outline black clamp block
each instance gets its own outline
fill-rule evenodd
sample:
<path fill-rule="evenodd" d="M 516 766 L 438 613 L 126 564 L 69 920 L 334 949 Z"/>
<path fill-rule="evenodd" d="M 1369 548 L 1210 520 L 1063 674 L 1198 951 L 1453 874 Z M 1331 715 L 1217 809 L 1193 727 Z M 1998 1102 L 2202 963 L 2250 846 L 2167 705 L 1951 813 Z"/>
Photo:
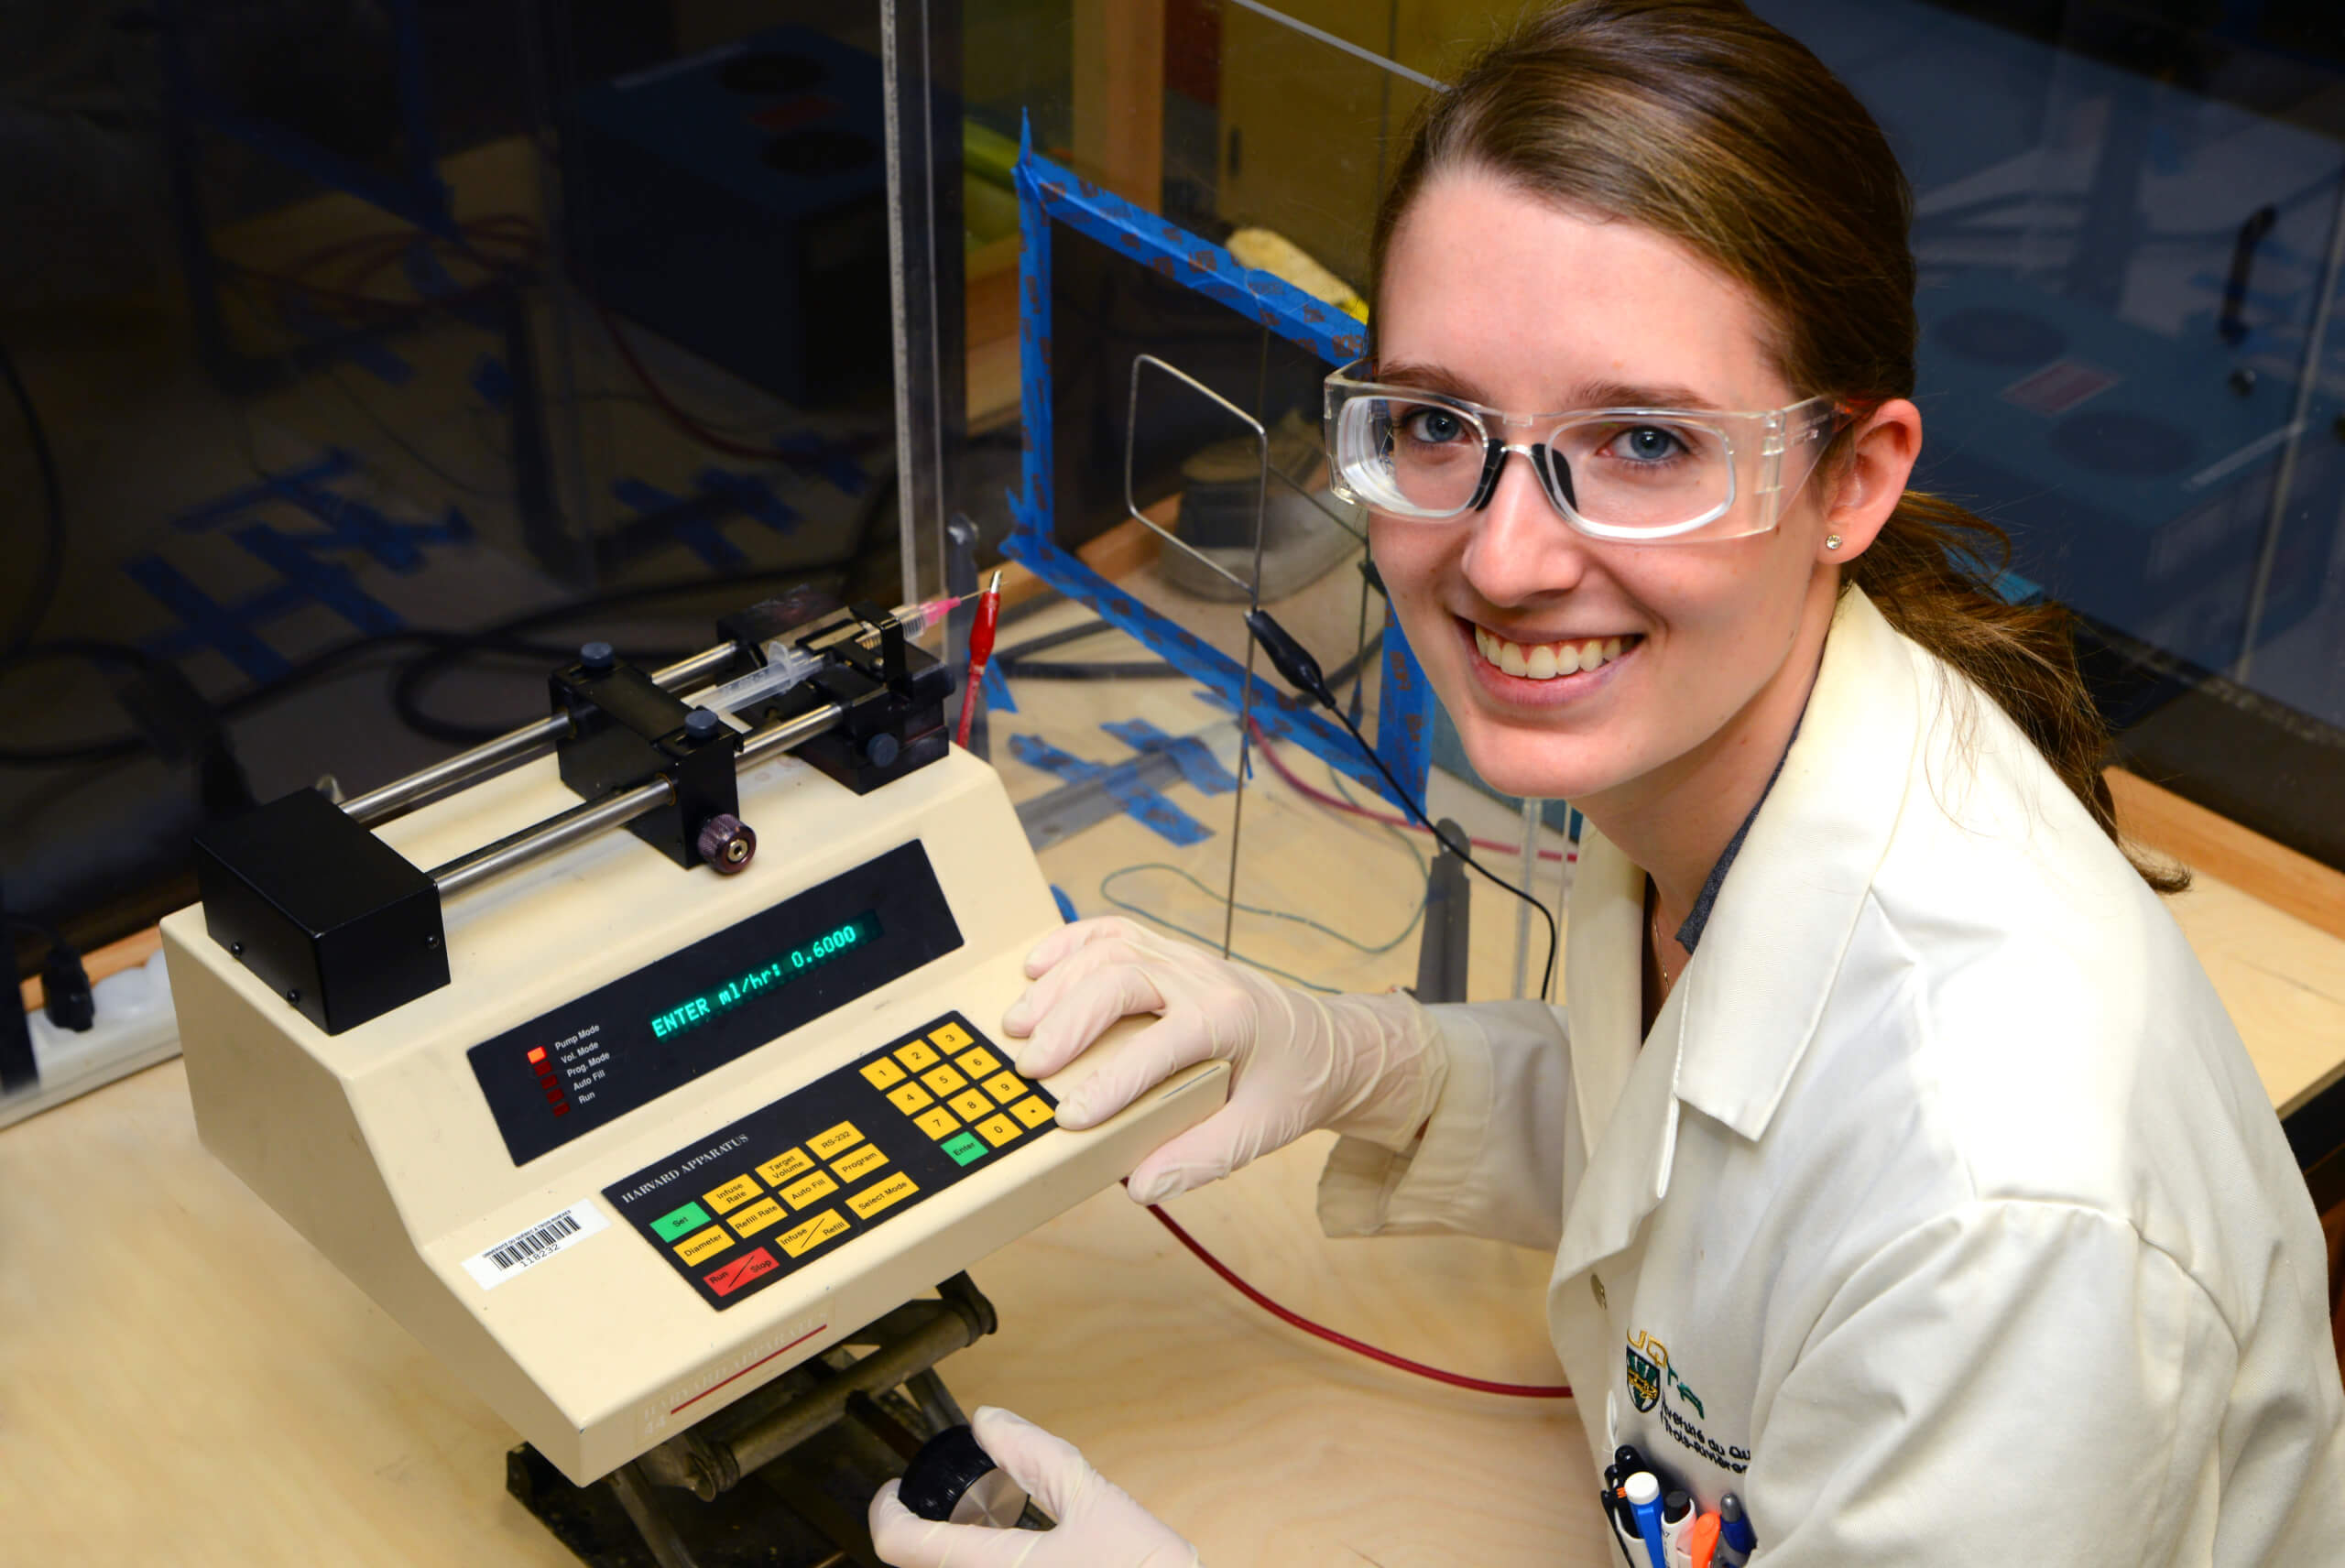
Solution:
<path fill-rule="evenodd" d="M 739 818 L 736 757 L 740 737 L 712 711 L 693 708 L 657 685 L 641 669 L 616 660 L 605 644 L 588 644 L 579 661 L 554 672 L 549 680 L 553 710 L 569 717 L 572 733 L 557 744 L 558 766 L 562 781 L 584 800 L 597 800 L 666 776 L 675 792 L 672 801 L 626 824 L 631 833 L 686 868 L 701 864 L 704 832 L 715 817 Z"/>
<path fill-rule="evenodd" d="M 447 984 L 450 976 L 438 891 L 429 877 L 323 796 L 305 789 L 227 822 L 207 824 L 195 834 L 197 886 L 209 934 L 307 1018 L 328 1034 L 341 1033 Z"/>

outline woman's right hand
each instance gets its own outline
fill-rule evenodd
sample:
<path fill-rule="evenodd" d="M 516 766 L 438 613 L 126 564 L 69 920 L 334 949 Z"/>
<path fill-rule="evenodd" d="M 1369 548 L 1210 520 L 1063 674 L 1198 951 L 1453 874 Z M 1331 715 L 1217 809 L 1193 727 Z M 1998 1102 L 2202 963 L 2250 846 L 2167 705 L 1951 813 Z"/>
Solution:
<path fill-rule="evenodd" d="M 1061 1101 L 1056 1119 L 1073 1130 L 1102 1123 L 1165 1078 L 1198 1062 L 1225 1059 L 1234 1067 L 1228 1101 L 1218 1112 L 1153 1151 L 1133 1171 L 1127 1186 L 1135 1202 L 1154 1203 L 1222 1177 L 1315 1127 L 1330 1127 L 1399 1151 L 1407 1148 L 1437 1100 L 1444 1071 L 1438 1034 L 1423 1009 L 1405 995 L 1318 997 L 1278 985 L 1255 972 L 1115 917 L 1070 924 L 1042 942 L 1025 961 L 1032 985 L 1005 1013 L 1003 1031 L 1025 1042 L 1016 1051 L 1016 1069 L 1030 1079 L 1058 1073 L 1123 1017 L 1154 1013 L 1158 1018 Z"/>

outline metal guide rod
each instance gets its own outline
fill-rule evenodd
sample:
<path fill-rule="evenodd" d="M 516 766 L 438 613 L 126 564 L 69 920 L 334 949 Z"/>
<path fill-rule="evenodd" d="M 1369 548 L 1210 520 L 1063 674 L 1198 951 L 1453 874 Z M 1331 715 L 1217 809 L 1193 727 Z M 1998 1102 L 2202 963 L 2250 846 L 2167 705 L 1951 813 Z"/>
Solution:
<path fill-rule="evenodd" d="M 672 798 L 672 786 L 664 776 L 627 790 L 577 806 L 435 867 L 429 874 L 443 899 L 474 885 L 656 810 Z M 743 764 L 774 751 L 791 749 L 835 725 L 845 710 L 835 702 L 746 735 L 736 761 Z"/>
<path fill-rule="evenodd" d="M 663 776 L 628 790 L 582 804 L 433 868 L 429 874 L 443 898 L 480 882 L 655 810 L 672 797 L 673 786 Z"/>
<path fill-rule="evenodd" d="M 368 826 L 395 815 L 431 794 L 508 761 L 525 757 L 567 736 L 571 729 L 567 716 L 555 713 L 342 803 L 345 813 Z M 736 653 L 738 645 L 728 640 L 652 673 L 650 680 L 665 691 L 683 689 L 725 667 Z"/>

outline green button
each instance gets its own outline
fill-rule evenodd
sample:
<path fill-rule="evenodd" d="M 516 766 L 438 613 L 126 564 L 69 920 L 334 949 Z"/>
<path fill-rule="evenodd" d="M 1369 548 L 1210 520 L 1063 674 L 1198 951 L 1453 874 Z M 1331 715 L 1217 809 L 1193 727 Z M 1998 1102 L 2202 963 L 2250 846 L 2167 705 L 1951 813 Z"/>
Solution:
<path fill-rule="evenodd" d="M 673 1242 L 691 1232 L 712 1223 L 710 1215 L 696 1203 L 690 1203 L 662 1217 L 651 1222 L 651 1227 L 663 1241 Z"/>
<path fill-rule="evenodd" d="M 988 1150 L 986 1144 L 966 1131 L 963 1131 L 942 1144 L 942 1149 L 960 1165 L 965 1167 L 984 1157 Z"/>

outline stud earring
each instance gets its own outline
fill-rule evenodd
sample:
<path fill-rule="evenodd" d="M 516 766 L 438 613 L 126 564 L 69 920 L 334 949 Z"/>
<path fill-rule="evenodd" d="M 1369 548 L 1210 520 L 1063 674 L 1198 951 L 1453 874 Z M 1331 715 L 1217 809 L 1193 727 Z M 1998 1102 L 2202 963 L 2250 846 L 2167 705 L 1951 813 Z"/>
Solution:
<path fill-rule="evenodd" d="M 1842 540 L 1840 535 L 1834 533 L 1827 536 L 1826 541 L 1827 550 L 1838 550 L 1841 546 Z"/>

